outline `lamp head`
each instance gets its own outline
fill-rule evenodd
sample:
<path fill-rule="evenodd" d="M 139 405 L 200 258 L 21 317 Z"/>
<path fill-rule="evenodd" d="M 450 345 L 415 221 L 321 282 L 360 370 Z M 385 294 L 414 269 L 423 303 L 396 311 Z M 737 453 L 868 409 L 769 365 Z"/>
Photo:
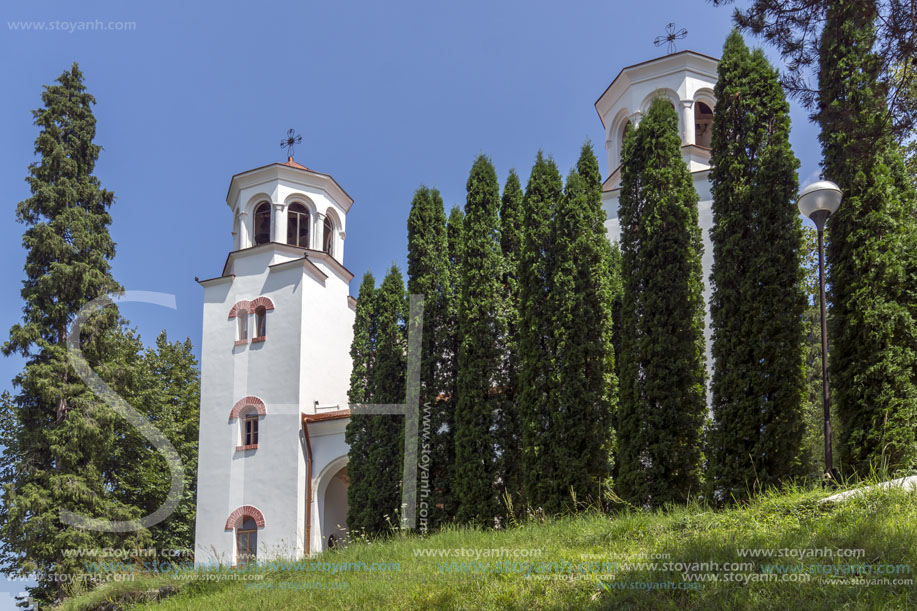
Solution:
<path fill-rule="evenodd" d="M 800 193 L 797 202 L 800 213 L 809 218 L 813 218 L 813 214 L 824 219 L 838 209 L 842 198 L 842 191 L 835 183 L 828 181 L 820 181 L 809 185 Z"/>

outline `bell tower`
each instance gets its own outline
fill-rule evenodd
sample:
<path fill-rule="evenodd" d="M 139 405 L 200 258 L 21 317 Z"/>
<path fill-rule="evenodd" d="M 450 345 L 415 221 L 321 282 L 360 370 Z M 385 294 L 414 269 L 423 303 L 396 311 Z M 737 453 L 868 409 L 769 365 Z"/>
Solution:
<path fill-rule="evenodd" d="M 237 565 L 255 560 L 298 557 L 322 547 L 322 532 L 307 542 L 313 512 L 318 520 L 324 510 L 313 494 L 313 467 L 336 460 L 336 470 L 328 476 L 346 482 L 346 446 L 343 433 L 348 418 L 347 397 L 351 367 L 350 350 L 355 303 L 348 290 L 353 275 L 344 265 L 345 225 L 353 200 L 330 175 L 311 170 L 290 158 L 284 163 L 270 164 L 232 176 L 227 195 L 227 227 L 232 226 L 232 246 L 220 275 L 199 282 L 204 289 L 198 487 L 195 562 Z M 346 488 L 343 502 L 336 496 L 334 520 L 341 524 L 346 516 Z M 310 419 L 322 422 L 310 443 L 306 421 Z"/>

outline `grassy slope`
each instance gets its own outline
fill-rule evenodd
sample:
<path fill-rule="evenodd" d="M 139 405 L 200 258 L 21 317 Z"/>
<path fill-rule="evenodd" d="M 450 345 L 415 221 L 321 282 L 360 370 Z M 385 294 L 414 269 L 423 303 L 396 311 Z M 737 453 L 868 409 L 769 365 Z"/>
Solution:
<path fill-rule="evenodd" d="M 631 554 L 668 554 L 670 562 L 755 562 L 755 567 L 739 573 L 762 576 L 762 564 L 828 564 L 840 567 L 853 564 L 904 564 L 917 571 L 917 495 L 894 491 L 875 491 L 838 505 L 817 503 L 822 491 L 791 491 L 764 495 L 748 507 L 715 512 L 696 506 L 653 513 L 621 512 L 612 519 L 591 513 L 542 523 L 532 521 L 506 531 L 488 532 L 455 529 L 425 538 L 400 536 L 384 542 L 360 543 L 322 555 L 317 560 L 336 563 L 400 562 L 400 571 L 337 573 L 301 570 L 265 571 L 261 590 L 239 581 L 208 582 L 161 576 L 108 586 L 64 604 L 66 610 L 91 609 L 102 601 L 170 583 L 181 589 L 179 593 L 157 604 L 136 607 L 159 610 L 298 609 L 440 608 L 447 609 L 554 609 L 587 608 L 676 609 L 894 609 L 917 608 L 916 585 L 840 585 L 836 578 L 813 575 L 808 583 L 793 582 L 703 583 L 699 590 L 630 589 L 633 583 L 683 581 L 678 573 L 620 567 L 613 576 L 583 575 L 574 580 L 553 575 L 548 578 L 527 578 L 521 574 L 444 573 L 440 565 L 451 562 L 437 557 L 416 557 L 415 549 L 481 548 L 542 549 L 540 559 L 482 558 L 477 562 L 513 561 L 576 562 L 604 559 L 624 563 Z M 756 559 L 740 557 L 740 548 L 863 548 L 866 556 L 858 559 Z M 633 557 L 630 562 L 648 562 L 645 558 Z M 916 580 L 915 574 L 897 576 Z"/>

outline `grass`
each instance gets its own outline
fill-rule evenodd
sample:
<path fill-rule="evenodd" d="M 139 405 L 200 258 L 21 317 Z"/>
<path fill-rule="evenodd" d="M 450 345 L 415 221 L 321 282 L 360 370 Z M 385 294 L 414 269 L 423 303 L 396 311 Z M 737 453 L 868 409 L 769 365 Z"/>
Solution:
<path fill-rule="evenodd" d="M 454 528 L 426 537 L 405 534 L 382 541 L 356 543 L 301 562 L 300 568 L 263 568 L 253 574 L 258 581 L 234 581 L 193 573 L 137 576 L 133 582 L 111 584 L 64 603 L 60 608 L 67 611 L 128 608 L 166 610 L 297 609 L 675 609 L 682 611 L 696 609 L 904 609 L 917 607 L 916 576 L 910 572 L 917 567 L 917 494 L 894 489 L 872 491 L 838 504 L 817 502 L 828 494 L 821 490 L 788 489 L 764 494 L 747 506 L 717 511 L 695 504 L 655 512 L 621 511 L 610 517 L 590 511 L 555 520 L 528 520 L 511 529 L 494 531 Z M 819 553 L 804 550 L 841 549 L 863 550 L 861 557 L 744 557 L 741 550 L 758 549 L 787 554 Z M 456 549 L 481 551 L 479 559 L 435 556 Z M 146 593 L 164 588 L 168 596 L 157 602 L 141 602 Z M 897 567 L 898 574 L 867 574 L 879 565 Z M 797 567 L 800 572 L 781 575 L 766 572 L 772 567 Z M 889 579 L 889 583 L 849 583 L 855 579 Z M 674 570 L 665 563 L 707 563 Z M 371 570 L 374 563 L 386 563 L 387 570 Z M 604 567 L 586 564 L 605 562 L 618 564 Z M 893 583 L 897 579 L 911 580 L 910 584 Z"/>

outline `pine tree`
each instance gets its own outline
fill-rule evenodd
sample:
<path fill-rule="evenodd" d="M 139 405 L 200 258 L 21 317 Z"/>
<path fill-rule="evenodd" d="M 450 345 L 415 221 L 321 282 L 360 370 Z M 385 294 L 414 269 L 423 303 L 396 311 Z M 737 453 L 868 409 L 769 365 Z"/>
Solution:
<path fill-rule="evenodd" d="M 827 258 L 831 305 L 829 321 L 831 399 L 836 403 L 841 422 L 841 460 L 843 467 L 866 473 L 873 467 L 909 471 L 917 467 L 917 256 L 917 217 L 913 192 L 898 147 L 891 136 L 885 86 L 880 79 L 884 59 L 875 53 L 877 8 L 874 1 L 837 0 L 829 5 L 821 38 L 818 118 L 825 176 L 839 185 L 845 196 L 839 208 L 827 222 Z"/>
<path fill-rule="evenodd" d="M 711 317 L 713 332 L 712 357 L 716 365 L 712 381 L 713 426 L 710 432 L 708 486 L 716 498 L 744 500 L 756 490 L 776 485 L 802 473 L 802 439 L 804 428 L 805 381 L 804 354 L 805 330 L 803 324 L 806 305 L 800 256 L 802 232 L 795 200 L 798 189 L 796 170 L 800 166 L 789 145 L 789 107 L 775 71 L 760 49 L 750 52 L 739 33 L 733 29 L 726 41 L 714 93 L 718 102 L 712 133 L 711 175 L 713 198 L 713 255 Z"/>
<path fill-rule="evenodd" d="M 451 425 L 451 377 L 449 367 L 449 314 L 452 276 L 448 250 L 446 218 L 442 198 L 436 189 L 421 187 L 415 193 L 408 219 L 408 294 L 424 295 L 424 309 L 421 358 L 421 441 L 418 454 L 418 516 L 427 527 L 437 527 L 448 518 L 444 508 L 451 503 L 451 475 L 453 468 L 450 452 L 444 452 L 438 433 Z"/>
<path fill-rule="evenodd" d="M 625 140 L 620 209 L 623 289 L 620 397 L 617 415 L 618 463 L 617 485 L 622 497 L 639 506 L 659 506 L 667 502 L 683 502 L 699 489 L 701 460 L 700 433 L 706 411 L 701 257 L 703 248 L 698 224 L 697 195 L 682 157 L 677 114 L 667 100 L 655 99 L 636 131 L 629 127 Z"/>
<path fill-rule="evenodd" d="M 553 278 L 552 263 L 549 259 L 552 249 L 552 223 L 558 203 L 562 199 L 563 182 L 554 162 L 539 152 L 529 178 L 524 198 L 524 231 L 519 262 L 519 317 L 518 322 L 519 388 L 517 406 L 521 424 L 523 487 L 526 502 L 532 507 L 543 507 L 552 497 L 554 485 L 546 481 L 541 475 L 560 471 L 551 449 L 545 445 L 554 407 L 550 402 L 552 387 L 556 377 L 550 324 L 551 314 L 548 303 Z"/>
<path fill-rule="evenodd" d="M 348 445 L 348 508 L 347 525 L 351 532 L 368 532 L 374 523 L 376 508 L 370 504 L 373 472 L 374 466 L 370 461 L 370 450 L 374 441 L 371 427 L 374 415 L 352 414 L 345 431 L 345 440 Z M 362 279 L 358 294 L 350 353 L 352 364 L 348 401 L 352 404 L 371 403 L 371 379 L 375 353 L 376 332 L 375 315 L 375 280 L 371 272 L 366 272 Z"/>
<path fill-rule="evenodd" d="M 520 424 L 517 401 L 518 387 L 519 350 L 518 343 L 519 311 L 518 270 L 523 231 L 523 192 L 519 178 L 514 170 L 510 170 L 501 199 L 500 216 L 501 238 L 500 243 L 503 262 L 503 305 L 506 324 L 506 336 L 501 386 L 502 390 L 501 409 L 497 419 L 496 435 L 500 453 L 497 468 L 498 477 L 501 483 L 500 494 L 504 501 L 515 502 L 521 498 L 522 478 Z"/>
<path fill-rule="evenodd" d="M 597 161 L 588 142 L 583 148 L 576 170 L 571 172 L 553 220 L 551 260 L 553 264 L 551 286 L 546 305 L 552 317 L 549 325 L 551 348 L 555 363 L 548 401 L 552 414 L 539 445 L 554 455 L 549 464 L 558 471 L 540 473 L 547 493 L 541 504 L 548 513 L 559 513 L 575 499 L 580 502 L 600 502 L 603 488 L 608 484 L 612 463 L 611 446 L 612 440 L 611 419 L 616 397 L 612 335 L 609 247 L 604 228 L 605 216 L 601 206 L 601 188 Z"/>
<path fill-rule="evenodd" d="M 499 387 L 505 332 L 502 305 L 502 265 L 499 226 L 500 190 L 494 166 L 487 157 L 480 155 L 474 162 L 468 181 L 461 255 L 461 301 L 459 305 L 459 364 L 457 384 L 458 403 L 455 418 L 456 467 L 454 488 L 458 504 L 457 517 L 459 522 L 492 527 L 498 508 L 495 487 L 496 441 L 494 437 L 495 418 L 502 400 Z"/>
<path fill-rule="evenodd" d="M 150 541 L 148 532 L 108 533 L 77 529 L 60 522 L 61 509 L 97 518 L 125 520 L 141 518 L 141 512 L 113 497 L 104 467 L 123 426 L 111 408 L 97 399 L 72 369 L 65 344 L 69 326 L 82 306 L 92 299 L 119 289 L 109 270 L 116 249 L 108 230 L 114 194 L 102 188 L 93 172 L 101 147 L 92 142 L 95 136 L 94 97 L 86 91 L 79 67 L 75 64 L 42 92 L 43 107 L 32 113 L 41 130 L 34 145 L 41 162 L 30 164 L 28 181 L 32 196 L 17 205 L 16 218 L 27 227 L 22 240 L 27 252 L 22 297 L 25 302 L 23 321 L 13 326 L 2 351 L 7 355 L 18 353 L 26 359 L 25 369 L 13 380 L 18 389 L 2 435 L 12 452 L 4 453 L 3 510 L 0 517 L 3 571 L 9 575 L 37 574 L 39 584 L 29 592 L 39 600 L 61 600 L 71 588 L 53 575 L 84 572 L 81 558 L 65 556 L 65 551 L 80 548 L 142 546 Z M 82 326 L 82 351 L 93 370 L 103 370 L 110 355 L 105 348 L 120 335 L 120 316 L 113 306 L 93 316 Z"/>

